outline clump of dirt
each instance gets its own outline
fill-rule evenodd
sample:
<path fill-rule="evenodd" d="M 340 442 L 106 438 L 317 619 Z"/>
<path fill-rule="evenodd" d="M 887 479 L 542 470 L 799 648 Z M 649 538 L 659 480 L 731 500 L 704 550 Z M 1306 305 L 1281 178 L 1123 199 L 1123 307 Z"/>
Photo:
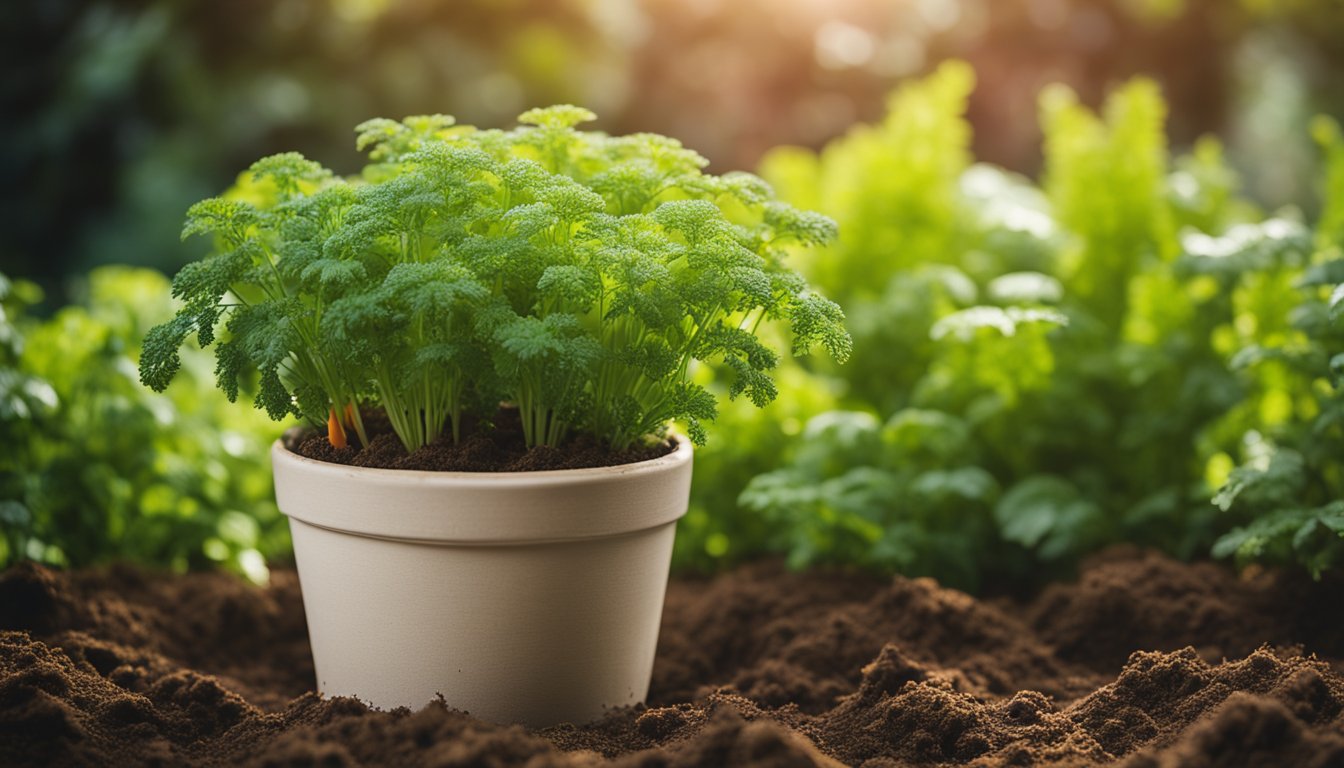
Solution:
<path fill-rule="evenodd" d="M 286 436 L 285 447 L 308 458 L 334 463 L 371 468 L 435 471 L 484 472 L 523 472 L 615 466 L 659 458 L 673 451 L 676 445 L 668 439 L 649 445 L 636 445 L 623 450 L 615 450 L 591 435 L 579 433 L 558 447 L 526 445 L 521 419 L 516 408 L 501 407 L 491 420 L 465 417 L 460 441 L 455 443 L 449 431 L 423 447 L 408 453 L 381 412 L 365 411 L 362 416 L 370 443 L 358 447 L 353 431 L 349 429 L 350 445 L 344 448 L 335 448 L 324 433 L 310 427 Z"/>
<path fill-rule="evenodd" d="M 1125 768 L 1215 768 L 1228 765 L 1270 768 L 1290 766 L 1313 768 L 1344 765 L 1344 736 L 1337 730 L 1306 727 L 1282 702 L 1235 691 L 1208 716 L 1185 731 L 1171 744 L 1162 749 L 1146 750 L 1125 761 Z"/>
<path fill-rule="evenodd" d="M 163 575 L 123 566 L 69 573 L 21 563 L 0 574 L 0 630 L 23 630 L 65 653 L 73 662 L 85 662 L 103 677 L 118 674 L 125 686 L 133 688 L 132 677 L 156 679 L 159 672 L 177 669 L 201 669 L 260 708 L 278 708 L 313 687 L 314 674 L 297 575 L 293 570 L 272 570 L 269 587 L 263 590 L 230 575 L 215 573 Z"/>
<path fill-rule="evenodd" d="M 1248 570 L 1240 579 L 1230 577 L 1223 568 L 1212 563 L 1182 563 L 1120 547 L 1092 558 L 1076 583 L 1050 585 L 1028 606 L 1027 616 L 1034 630 L 1049 640 L 1057 655 L 1101 671 L 1118 670 L 1135 649 L 1172 651 L 1191 645 L 1208 661 L 1245 656 L 1265 641 L 1284 647 L 1300 645 L 1334 659 L 1344 658 L 1344 622 L 1339 619 L 1340 594 L 1344 586 L 1339 578 L 1314 581 L 1297 575 L 1259 569 Z"/>
<path fill-rule="evenodd" d="M 1241 578 L 1211 565 L 1187 565 L 1141 551 L 1115 551 L 1088 563 L 1077 583 L 1052 586 L 1029 603 L 981 602 L 925 579 L 878 579 L 840 572 L 789 573 L 773 562 L 751 565 L 710 580 L 676 579 L 670 586 L 649 704 L 613 711 L 595 722 L 533 731 L 479 721 L 438 701 L 418 710 L 373 711 L 354 699 L 322 699 L 311 692 L 312 674 L 297 578 L 277 570 L 268 589 L 251 587 L 226 574 L 158 575 L 126 568 L 68 573 L 20 564 L 0 578 L 0 765 L 84 764 L 323 765 L 721 766 L 1090 765 L 1121 763 L 1132 768 L 1232 765 L 1344 766 L 1344 657 L 1338 615 L 1344 584 L 1265 572 Z"/>

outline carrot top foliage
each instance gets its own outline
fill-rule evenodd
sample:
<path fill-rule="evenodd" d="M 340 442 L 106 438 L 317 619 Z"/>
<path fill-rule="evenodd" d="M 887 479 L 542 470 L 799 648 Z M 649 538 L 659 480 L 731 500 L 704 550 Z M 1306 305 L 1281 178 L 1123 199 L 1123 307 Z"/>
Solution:
<path fill-rule="evenodd" d="M 669 421 L 681 420 L 697 444 L 716 413 L 716 396 L 689 378 L 693 361 L 703 361 L 729 372 L 728 392 L 763 407 L 777 395 L 772 373 L 780 357 L 756 333 L 767 317 L 789 324 L 795 355 L 819 345 L 842 362 L 851 350 L 840 307 L 814 292 L 785 262 L 787 251 L 823 245 L 836 236 L 831 219 L 778 202 L 767 183 L 748 173 L 706 174 L 706 160 L 673 139 L 651 134 L 612 136 L 575 128 L 595 115 L 567 104 L 525 112 L 514 130 L 475 130 L 442 115 L 370 120 L 357 128 L 357 145 L 371 159 L 358 178 L 344 179 L 293 152 L 263 158 L 226 194 L 191 207 L 182 235 L 212 235 L 213 252 L 180 270 L 172 289 L 183 305 L 175 317 L 147 334 L 140 365 L 141 380 L 155 390 L 165 389 L 179 368 L 179 348 L 192 333 L 203 347 L 215 343 L 219 386 L 231 400 L 255 379 L 255 404 L 277 420 L 291 413 L 330 424 L 333 443 L 348 429 L 367 443 L 358 403 L 381 405 L 407 450 L 419 448 L 447 431 L 458 441 L 465 412 L 489 413 L 502 400 L 518 405 L 528 445 L 557 445 L 573 432 L 589 432 L 618 450 L 664 432 Z"/>

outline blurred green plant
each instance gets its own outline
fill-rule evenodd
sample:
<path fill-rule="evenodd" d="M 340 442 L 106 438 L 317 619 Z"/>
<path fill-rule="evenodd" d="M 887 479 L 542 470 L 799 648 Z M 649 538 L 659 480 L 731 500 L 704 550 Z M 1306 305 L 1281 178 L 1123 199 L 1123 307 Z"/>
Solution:
<path fill-rule="evenodd" d="M 674 568 L 704 572 L 770 551 L 771 529 L 775 523 L 759 515 L 741 514 L 735 504 L 737 494 L 752 478 L 777 468 L 785 461 L 785 453 L 810 416 L 837 408 L 836 382 L 818 378 L 797 365 L 784 365 L 776 371 L 776 383 L 784 396 L 771 403 L 767 418 L 747 399 L 722 397 L 714 426 L 717 437 L 696 450 L 689 511 L 679 523 L 674 552 Z M 722 394 L 727 394 L 707 368 L 700 368 L 695 381 Z"/>
<path fill-rule="evenodd" d="M 1340 210 L 1328 206 L 1315 240 L 1292 210 L 1267 218 L 1238 194 L 1238 181 L 1212 138 L 1172 161 L 1165 142 L 1163 100 L 1153 83 L 1137 78 L 1113 93 L 1098 116 L 1060 86 L 1041 94 L 1045 165 L 1042 187 L 970 160 L 964 108 L 974 77 L 964 65 L 953 63 L 897 93 L 882 124 L 858 129 L 817 153 L 785 148 L 767 157 L 762 173 L 789 200 L 821 210 L 839 222 L 841 239 L 806 263 L 805 270 L 846 308 L 856 350 L 848 367 L 814 369 L 812 382 L 840 378 L 843 411 L 816 415 L 790 445 L 774 449 L 786 462 L 747 484 L 740 503 L 761 522 L 763 548 L 786 553 L 791 564 L 848 563 L 933 576 L 972 589 L 986 580 L 1058 574 L 1089 551 L 1119 541 L 1157 547 L 1183 557 L 1236 553 L 1245 561 L 1299 562 L 1316 573 L 1337 563 L 1341 509 L 1328 503 L 1339 499 L 1337 396 L 1328 375 L 1340 332 L 1330 312 L 1329 288 L 1344 278 L 1338 259 Z M 1337 134 L 1324 122 L 1317 129 L 1338 163 Z M 1340 186 L 1344 173 L 1332 164 L 1331 185 Z"/>
<path fill-rule="evenodd" d="M 1344 455 L 1344 276 L 1344 141 L 1337 123 L 1322 116 L 1311 126 L 1325 155 L 1326 179 L 1323 211 L 1312 242 L 1288 255 L 1266 250 L 1252 238 L 1228 236 L 1214 241 L 1197 241 L 1203 259 L 1215 258 L 1240 279 L 1234 301 L 1242 309 L 1235 327 L 1240 348 L 1230 362 L 1246 382 L 1250 395 L 1227 419 L 1226 429 L 1242 435 L 1241 465 L 1232 471 L 1212 501 L 1225 513 L 1243 523 L 1218 539 L 1214 547 L 1215 556 L 1234 557 L 1239 563 L 1300 564 L 1316 575 L 1344 565 L 1344 469 L 1338 459 Z M 1287 255 L 1295 267 L 1280 277 L 1266 262 L 1283 261 Z"/>
<path fill-rule="evenodd" d="M 214 390 L 214 357 L 193 347 L 183 349 L 180 385 L 167 395 L 153 394 L 138 383 L 139 341 L 150 327 L 173 316 L 168 280 L 153 270 L 106 267 L 89 274 L 84 299 L 43 322 L 24 313 L 41 295 L 31 284 L 0 279 L 0 442 L 6 447 L 0 454 L 0 565 L 23 557 L 73 567 L 123 558 L 178 569 L 222 565 L 259 582 L 267 579 L 266 559 L 289 551 L 288 529 L 275 506 L 267 450 L 280 428 L 246 405 L 226 403 Z"/>

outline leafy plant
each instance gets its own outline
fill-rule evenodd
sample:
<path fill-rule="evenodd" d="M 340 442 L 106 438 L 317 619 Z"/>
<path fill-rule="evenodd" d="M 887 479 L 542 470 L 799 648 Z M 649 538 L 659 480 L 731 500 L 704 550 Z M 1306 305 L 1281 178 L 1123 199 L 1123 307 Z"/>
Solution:
<path fill-rule="evenodd" d="M 32 285 L 0 279 L 0 439 L 6 447 L 0 454 L 0 564 L 24 557 L 73 567 L 118 559 L 183 568 L 219 564 L 261 581 L 267 576 L 266 559 L 287 552 L 289 531 L 274 504 L 269 468 L 257 459 L 280 431 L 260 414 L 212 396 L 211 356 L 190 346 L 182 351 L 180 382 L 170 395 L 152 394 L 135 381 L 139 340 L 150 326 L 172 316 L 167 280 L 154 271 L 107 267 L 89 274 L 85 300 L 39 322 L 24 311 L 39 298 Z"/>
<path fill-rule="evenodd" d="M 292 152 L 259 160 L 228 194 L 193 205 L 183 235 L 212 234 L 214 251 L 177 274 L 172 290 L 185 304 L 174 319 L 149 331 L 140 367 L 142 382 L 161 392 L 179 369 L 178 349 L 190 333 L 208 347 L 222 324 L 226 332 L 216 348 L 219 387 L 233 400 L 246 376 L 259 378 L 255 404 L 276 419 L 292 413 L 326 424 L 333 445 L 345 446 L 347 428 L 368 443 L 359 404 L 380 405 L 407 450 L 416 450 L 448 430 L 460 440 L 464 412 L 487 416 L 501 399 L 517 405 L 528 445 L 557 445 L 577 430 L 594 434 L 618 451 L 662 432 L 678 418 L 698 444 L 717 411 L 717 397 L 693 379 L 693 363 L 709 363 L 728 372 L 727 392 L 762 406 L 774 399 L 777 352 L 760 340 L 762 321 L 779 319 L 792 329 L 792 350 L 800 355 L 818 344 L 840 361 L 851 351 L 839 306 L 813 292 L 785 262 L 787 249 L 821 246 L 835 236 L 832 221 L 774 200 L 771 188 L 751 174 L 705 175 L 705 160 L 672 139 L 649 134 L 615 137 L 575 129 L 595 116 L 576 106 L 527 111 L 513 131 L 474 130 L 441 115 L 369 121 L 358 127 L 358 147 L 369 151 L 370 162 L 359 178 L 341 179 Z"/>
<path fill-rule="evenodd" d="M 1315 576 L 1344 564 L 1344 474 L 1337 460 L 1344 452 L 1344 292 L 1344 142 L 1337 123 L 1322 117 L 1313 124 L 1313 132 L 1325 155 L 1326 179 L 1323 212 L 1312 243 L 1300 242 L 1290 255 L 1267 250 L 1255 231 L 1244 233 L 1228 246 L 1229 256 L 1242 256 L 1232 264 L 1244 274 L 1238 297 L 1244 317 L 1254 317 L 1256 322 L 1238 323 L 1240 349 L 1231 362 L 1246 380 L 1250 394 L 1244 406 L 1229 416 L 1229 426 L 1243 431 L 1242 464 L 1232 471 L 1212 501 L 1224 512 L 1243 523 L 1222 536 L 1213 547 L 1215 556 L 1234 557 L 1238 562 L 1299 563 Z M 1255 271 L 1263 262 L 1288 260 L 1296 267 L 1280 280 L 1269 280 Z"/>
<path fill-rule="evenodd" d="M 721 404 L 715 428 L 732 439 L 712 441 L 697 452 L 688 512 L 679 522 L 673 556 L 674 568 L 709 572 L 727 562 L 735 562 L 771 551 L 780 523 L 755 514 L 740 514 L 735 503 L 738 494 L 753 477 L 781 468 L 810 416 L 838 407 L 834 381 L 818 378 L 797 365 L 784 365 L 778 371 L 779 398 L 768 411 L 768 419 L 745 397 Z M 714 383 L 711 371 L 701 368 L 696 379 L 708 388 L 722 387 Z"/>
<path fill-rule="evenodd" d="M 1120 540 L 1163 548 L 1186 557 L 1204 554 L 1223 533 L 1215 553 L 1303 564 L 1316 571 L 1337 561 L 1338 486 L 1328 456 L 1338 456 L 1333 388 L 1326 384 L 1339 333 L 1329 321 L 1329 288 L 1344 278 L 1337 259 L 1340 212 L 1327 206 L 1315 241 L 1294 210 L 1266 217 L 1243 198 L 1215 140 L 1203 139 L 1190 155 L 1171 159 L 1163 129 L 1164 104 L 1154 84 L 1138 79 L 1113 92 L 1100 115 L 1082 107 L 1067 89 L 1049 88 L 1041 97 L 1045 168 L 1041 185 L 970 161 L 964 110 L 972 73 L 955 62 L 897 93 L 882 124 L 853 131 L 816 154 L 785 148 L 766 158 L 763 175 L 796 202 L 817 207 L 837 220 L 845 237 L 803 262 L 805 271 L 846 305 L 854 338 L 855 360 L 843 369 L 817 365 L 813 375 L 839 381 L 841 412 L 817 414 L 798 441 L 781 449 L 785 464 L 752 480 L 740 495 L 745 511 L 763 521 L 768 548 L 787 553 L 791 563 L 840 562 L 933 575 L 958 584 L 1059 571 L 1087 552 Z M 958 446 L 932 462 L 884 448 L 897 425 L 919 425 L 920 444 Z M 1209 502 L 1240 456 L 1249 461 L 1216 498 L 1225 513 Z"/>
<path fill-rule="evenodd" d="M 742 504 L 768 521 L 767 546 L 787 552 L 791 566 L 800 567 L 817 562 L 880 564 L 914 575 L 936 575 L 947 583 L 965 589 L 978 588 L 984 543 L 993 530 L 989 515 L 1002 490 L 996 480 L 979 465 L 969 425 L 953 415 L 931 410 L 903 409 L 884 424 L 868 412 L 834 411 L 813 417 L 802 434 L 802 443 L 788 466 L 754 478 L 741 495 Z"/>

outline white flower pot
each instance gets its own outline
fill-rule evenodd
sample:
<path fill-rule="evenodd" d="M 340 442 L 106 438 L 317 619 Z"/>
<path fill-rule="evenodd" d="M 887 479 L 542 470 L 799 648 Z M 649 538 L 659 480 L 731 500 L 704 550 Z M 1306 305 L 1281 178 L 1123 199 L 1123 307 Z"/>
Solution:
<path fill-rule="evenodd" d="M 358 468 L 306 459 L 276 443 L 272 450 L 278 505 L 290 521 L 320 694 L 354 696 L 380 708 L 421 707 L 441 694 L 447 704 L 488 720 L 537 726 L 594 720 L 606 709 L 641 702 L 649 685 L 676 524 L 687 508 L 692 462 L 691 444 L 679 436 L 675 451 L 655 460 L 604 468 L 518 473 L 428 472 Z"/>

